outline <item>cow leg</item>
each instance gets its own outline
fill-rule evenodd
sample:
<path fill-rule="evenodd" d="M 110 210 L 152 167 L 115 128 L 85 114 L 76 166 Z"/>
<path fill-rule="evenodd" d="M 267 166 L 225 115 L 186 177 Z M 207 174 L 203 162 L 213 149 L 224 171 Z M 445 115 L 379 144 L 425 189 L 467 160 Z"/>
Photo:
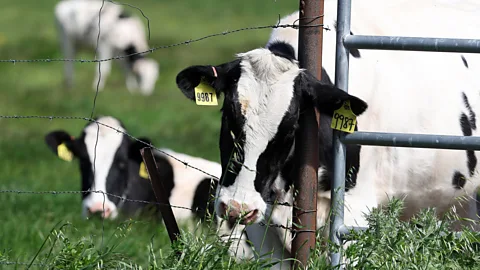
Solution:
<path fill-rule="evenodd" d="M 75 44 L 73 38 L 68 35 L 60 22 L 56 19 L 55 21 L 60 45 L 63 56 L 63 58 L 68 59 L 73 59 L 75 56 Z M 64 84 L 67 89 L 71 89 L 73 85 L 74 75 L 74 66 L 72 61 L 64 61 Z"/>
<path fill-rule="evenodd" d="M 138 90 L 138 83 L 136 78 L 131 69 L 127 69 L 125 73 L 126 73 L 126 86 L 130 93 L 134 93 L 137 88 Z"/>
<path fill-rule="evenodd" d="M 124 72 L 126 80 L 126 87 L 129 92 L 132 93 L 136 92 L 136 89 L 138 89 L 138 83 L 132 68 L 132 63 L 130 63 L 128 59 L 122 59 L 121 62 Z"/>

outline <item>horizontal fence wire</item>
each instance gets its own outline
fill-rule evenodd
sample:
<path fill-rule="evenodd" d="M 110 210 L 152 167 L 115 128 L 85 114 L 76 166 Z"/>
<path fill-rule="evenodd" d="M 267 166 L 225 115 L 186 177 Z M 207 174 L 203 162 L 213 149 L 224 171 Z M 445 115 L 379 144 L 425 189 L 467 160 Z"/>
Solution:
<path fill-rule="evenodd" d="M 154 47 L 148 50 L 140 52 L 129 54 L 115 56 L 110 58 L 102 59 L 57 59 L 53 58 L 37 59 L 0 59 L 0 63 L 11 63 L 15 64 L 18 63 L 55 62 L 68 62 L 91 63 L 96 63 L 109 61 L 118 60 L 138 55 L 142 55 L 152 53 L 157 50 L 171 48 L 184 45 L 187 45 L 214 37 L 223 36 L 244 31 L 253 30 L 271 29 L 280 28 L 288 28 L 286 27 L 297 29 L 301 27 L 297 25 L 285 24 L 278 24 L 276 25 L 271 25 L 248 27 L 241 28 L 233 30 L 229 30 L 204 36 L 199 38 L 193 39 L 188 40 L 173 44 Z M 317 27 L 322 27 L 329 32 L 330 28 L 326 27 L 322 24 L 315 24 L 311 25 L 301 26 L 306 28 Z"/>
<path fill-rule="evenodd" d="M 0 194 L 15 194 L 22 195 L 20 194 L 29 195 L 67 195 L 78 194 L 95 193 L 113 197 L 126 202 L 130 202 L 146 204 L 155 205 L 168 205 L 173 208 L 194 211 L 196 210 L 188 207 L 169 204 L 164 204 L 153 201 L 136 200 L 125 198 L 121 196 L 102 191 L 54 191 L 56 190 L 48 191 L 36 191 L 14 190 L 0 190 Z M 267 224 L 261 221 L 260 225 L 269 227 L 280 228 L 294 232 L 311 232 L 311 230 L 300 230 L 285 226 L 276 224 Z M 276 203 L 272 205 L 292 206 L 287 203 Z M 308 210 L 304 211 L 308 213 Z"/>

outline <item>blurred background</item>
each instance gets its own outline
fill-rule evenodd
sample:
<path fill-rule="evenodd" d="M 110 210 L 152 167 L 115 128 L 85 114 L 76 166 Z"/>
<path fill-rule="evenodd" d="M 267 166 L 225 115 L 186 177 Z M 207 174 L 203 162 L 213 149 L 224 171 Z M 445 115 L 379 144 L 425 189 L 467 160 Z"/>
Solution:
<path fill-rule="evenodd" d="M 125 78 L 120 66 L 113 62 L 112 71 L 103 91 L 98 94 L 93 116 L 112 115 L 123 121 L 130 134 L 136 137 L 146 136 L 151 138 L 155 146 L 170 148 L 177 151 L 219 162 L 218 135 L 220 124 L 220 107 L 198 106 L 185 98 L 175 85 L 175 78 L 178 72 L 190 65 L 201 64 L 217 64 L 232 60 L 236 53 L 264 46 L 268 39 L 271 29 L 245 31 L 207 39 L 187 45 L 157 50 L 146 56 L 156 59 L 160 66 L 160 75 L 152 95 L 131 94 L 125 87 Z M 195 0 L 170 1 L 162 0 L 125 0 L 121 3 L 128 3 L 141 9 L 150 21 L 151 38 L 148 42 L 151 47 L 168 45 L 208 35 L 238 28 L 276 24 L 279 16 L 285 16 L 298 8 L 298 1 L 276 0 L 245 0 L 241 1 Z M 45 134 L 56 129 L 63 129 L 78 137 L 86 122 L 81 120 L 41 119 L 10 119 L 0 118 L 0 190 L 41 191 L 79 191 L 81 182 L 77 162 L 67 163 L 52 155 L 44 141 Z M 92 89 L 95 63 L 75 63 L 75 81 L 72 90 L 65 89 L 63 82 L 63 62 L 4 63 L 0 64 L 0 115 L 45 115 L 90 117 L 96 92 Z M 59 222 L 69 222 L 76 228 L 70 232 L 77 237 L 102 234 L 113 235 L 120 221 L 82 220 L 81 215 L 81 198 L 79 194 L 19 194 L 2 192 L 0 196 L 0 252 L 20 261 L 28 261 L 37 252 L 52 228 Z M 0 0 L 0 59 L 36 59 L 63 58 L 54 22 L 54 6 L 59 2 L 54 0 Z M 164 249 L 170 244 L 163 225 L 141 222 L 133 226 L 134 236 L 122 242 L 117 249 L 138 263 L 147 260 L 147 247 L 154 236 L 154 249 Z M 77 59 L 94 59 L 94 53 L 88 50 L 79 52 Z M 143 19 L 146 28 L 147 22 L 136 9 L 124 6 L 130 13 Z"/>

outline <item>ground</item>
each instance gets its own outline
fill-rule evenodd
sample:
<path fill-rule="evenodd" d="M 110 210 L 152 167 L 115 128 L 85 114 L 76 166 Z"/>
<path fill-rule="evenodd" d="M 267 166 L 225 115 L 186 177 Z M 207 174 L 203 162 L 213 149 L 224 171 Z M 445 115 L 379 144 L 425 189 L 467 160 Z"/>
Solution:
<path fill-rule="evenodd" d="M 263 46 L 268 39 L 269 29 L 245 31 L 208 39 L 187 45 L 158 50 L 149 55 L 160 62 L 160 76 L 153 96 L 146 97 L 130 94 L 125 87 L 124 78 L 120 68 L 116 64 L 103 92 L 99 93 L 93 115 L 112 115 L 122 120 L 132 136 L 149 136 L 156 146 L 170 148 L 180 152 L 218 161 L 218 135 L 220 124 L 220 107 L 200 107 L 187 100 L 175 86 L 175 76 L 181 69 L 194 64 L 215 64 L 231 60 L 236 53 Z M 85 122 L 81 120 L 15 119 L 0 118 L 0 190 L 41 191 L 51 190 L 64 191 L 78 191 L 80 187 L 80 176 L 77 162 L 67 163 L 55 157 L 47 148 L 44 142 L 44 134 L 56 129 L 65 129 L 73 135 L 78 135 Z M 237 28 L 275 24 L 279 16 L 283 16 L 298 8 L 298 1 L 271 1 L 246 0 L 242 1 L 194 0 L 172 1 L 132 0 L 123 2 L 138 6 L 150 20 L 151 34 L 150 47 L 168 45 Z M 62 85 L 62 62 L 38 62 L 33 63 L 0 63 L 0 115 L 45 115 L 90 117 L 94 100 L 95 93 L 91 87 L 94 74 L 94 63 L 75 63 L 76 78 L 74 90 L 68 91 Z M 0 193 L 0 251 L 6 251 L 10 257 L 22 261 L 29 261 L 39 249 L 51 229 L 59 222 L 71 222 L 76 229 L 71 231 L 72 236 L 101 235 L 103 225 L 105 236 L 111 236 L 119 222 L 104 222 L 80 219 L 80 194 L 39 195 Z M 32 59 L 61 58 L 53 17 L 54 0 L 30 0 L 14 1 L 0 0 L 0 59 Z M 118 249 L 138 263 L 147 261 L 147 247 L 153 236 L 155 249 L 168 247 L 168 238 L 163 226 L 150 223 L 140 223 L 133 226 L 134 236 L 123 241 Z M 94 53 L 84 51 L 76 58 L 93 59 Z M 141 16 L 139 11 L 127 7 L 131 12 Z"/>

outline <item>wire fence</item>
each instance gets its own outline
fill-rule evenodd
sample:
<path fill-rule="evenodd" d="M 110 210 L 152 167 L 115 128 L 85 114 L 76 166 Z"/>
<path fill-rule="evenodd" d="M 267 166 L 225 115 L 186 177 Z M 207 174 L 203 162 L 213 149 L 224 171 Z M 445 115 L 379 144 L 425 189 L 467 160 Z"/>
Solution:
<path fill-rule="evenodd" d="M 43 63 L 64 62 L 87 63 L 98 63 L 99 78 L 93 101 L 91 113 L 90 117 L 72 116 L 44 115 L 0 115 L 0 119 L 15 120 L 78 120 L 97 124 L 97 137 L 95 145 L 93 168 L 93 173 L 95 176 L 96 170 L 97 146 L 100 126 L 113 130 L 126 136 L 134 141 L 141 143 L 146 147 L 154 149 L 160 153 L 169 157 L 189 168 L 193 169 L 206 175 L 216 181 L 221 181 L 218 177 L 205 169 L 195 166 L 180 158 L 134 136 L 127 132 L 93 119 L 95 112 L 97 97 L 99 93 L 99 86 L 101 75 L 100 63 L 123 59 L 135 56 L 150 54 L 158 50 L 184 46 L 216 37 L 222 37 L 236 33 L 247 31 L 282 28 L 290 28 L 299 29 L 299 24 L 280 24 L 280 15 L 279 15 L 277 24 L 245 27 L 232 30 L 227 30 L 167 45 L 155 46 L 145 51 L 128 54 L 119 55 L 103 59 L 97 59 L 97 54 L 101 31 L 100 24 L 102 16 L 102 10 L 106 2 L 127 6 L 138 10 L 147 21 L 148 37 L 150 40 L 150 21 L 143 11 L 134 5 L 105 0 L 102 0 L 102 5 L 98 14 L 98 29 L 97 42 L 94 59 L 70 59 L 54 58 L 32 59 L 0 59 L 0 63 L 6 64 Z M 24 195 L 56 196 L 78 194 L 88 194 L 93 193 L 102 194 L 104 198 L 103 212 L 105 209 L 105 197 L 107 196 L 115 198 L 123 202 L 128 202 L 159 206 L 163 204 L 156 201 L 136 200 L 127 198 L 121 195 L 109 193 L 99 190 L 78 191 L 64 190 L 47 190 L 43 191 L 21 190 L 5 189 L 0 191 L 0 196 L 5 194 Z M 298 232 L 311 232 L 311 230 L 300 230 L 296 228 L 262 222 L 260 225 L 287 230 L 293 233 Z M 46 264 L 9 261 L 0 261 L 0 265 L 39 266 L 45 268 Z M 299 208 L 292 203 L 288 202 L 268 202 L 268 204 Z M 171 208 L 195 211 L 190 207 L 168 204 Z M 309 24 L 301 27 L 322 27 L 326 30 L 331 30 L 321 24 Z M 105 232 L 105 228 L 103 223 L 105 219 L 102 219 L 102 247 Z M 312 22 L 319 17 L 313 17 Z"/>

